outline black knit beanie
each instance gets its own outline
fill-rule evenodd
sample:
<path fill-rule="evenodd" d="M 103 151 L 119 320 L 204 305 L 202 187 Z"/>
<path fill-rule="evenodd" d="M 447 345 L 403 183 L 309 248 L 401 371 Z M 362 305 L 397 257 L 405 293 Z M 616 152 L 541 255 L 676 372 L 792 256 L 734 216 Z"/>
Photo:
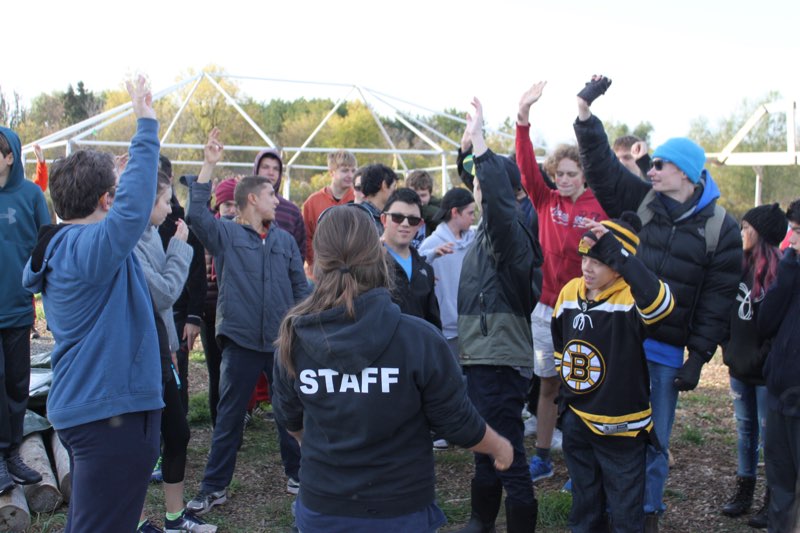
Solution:
<path fill-rule="evenodd" d="M 748 222 L 765 242 L 772 246 L 778 246 L 786 235 L 787 229 L 787 220 L 785 214 L 780 208 L 779 204 L 775 204 L 759 206 L 752 209 L 745 213 L 742 220 Z"/>

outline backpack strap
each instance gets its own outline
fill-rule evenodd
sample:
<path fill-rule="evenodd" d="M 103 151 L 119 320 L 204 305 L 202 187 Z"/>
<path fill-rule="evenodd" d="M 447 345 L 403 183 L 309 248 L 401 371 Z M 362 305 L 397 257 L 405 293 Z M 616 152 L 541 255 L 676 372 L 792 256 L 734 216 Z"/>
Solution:
<path fill-rule="evenodd" d="M 641 221 L 642 227 L 643 227 L 652 220 L 654 214 L 653 210 L 649 207 L 650 203 L 656 198 L 656 192 L 651 188 L 642 200 L 637 210 L 637 215 Z"/>
<path fill-rule="evenodd" d="M 722 206 L 715 204 L 713 215 L 707 219 L 705 226 L 706 252 L 707 255 L 713 255 L 717 248 L 719 241 L 722 226 L 726 215 L 726 211 Z"/>

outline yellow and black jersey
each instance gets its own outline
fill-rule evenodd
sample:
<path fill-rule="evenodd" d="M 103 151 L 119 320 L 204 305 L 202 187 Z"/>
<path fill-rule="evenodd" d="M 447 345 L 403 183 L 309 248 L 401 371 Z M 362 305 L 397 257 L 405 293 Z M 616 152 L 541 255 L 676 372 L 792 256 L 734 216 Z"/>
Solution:
<path fill-rule="evenodd" d="M 662 282 L 637 260 L 632 258 L 627 261 L 620 277 L 594 300 L 587 300 L 584 278 L 574 278 L 562 289 L 555 307 L 551 325 L 555 350 L 556 367 L 562 380 L 562 402 L 576 413 L 595 434 L 634 437 L 642 431 L 652 430 L 651 410 L 649 399 L 649 377 L 643 345 L 647 329 L 670 314 L 675 304 L 668 286 Z"/>

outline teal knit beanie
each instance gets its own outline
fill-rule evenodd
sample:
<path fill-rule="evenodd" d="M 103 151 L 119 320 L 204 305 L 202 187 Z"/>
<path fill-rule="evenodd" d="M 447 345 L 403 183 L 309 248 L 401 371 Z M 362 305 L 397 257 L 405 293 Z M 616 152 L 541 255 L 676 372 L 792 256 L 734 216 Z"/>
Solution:
<path fill-rule="evenodd" d="M 690 181 L 695 184 L 699 182 L 706 160 L 704 149 L 688 138 L 682 137 L 669 139 L 652 153 L 652 159 L 660 158 L 673 164 L 686 174 Z"/>

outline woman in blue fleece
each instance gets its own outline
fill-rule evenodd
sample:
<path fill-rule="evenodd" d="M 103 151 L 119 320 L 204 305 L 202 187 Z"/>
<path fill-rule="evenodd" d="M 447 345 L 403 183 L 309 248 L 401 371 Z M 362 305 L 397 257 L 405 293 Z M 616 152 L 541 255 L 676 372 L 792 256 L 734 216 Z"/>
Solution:
<path fill-rule="evenodd" d="M 459 368 L 439 330 L 420 318 L 402 314 L 386 288 L 391 276 L 371 218 L 361 210 L 341 206 L 328 209 L 319 224 L 313 241 L 316 292 L 291 310 L 282 323 L 277 344 L 279 353 L 275 363 L 273 404 L 277 420 L 302 444 L 301 470 L 303 478 L 296 507 L 296 523 L 302 533 L 434 531 L 445 523 L 445 516 L 435 503 L 435 477 L 430 431 L 454 443 L 494 457 L 496 469 L 507 469 L 514 455 L 509 443 L 486 424 L 468 400 Z"/>
<path fill-rule="evenodd" d="M 56 213 L 65 222 L 43 231 L 23 274 L 24 285 L 33 292 L 43 292 L 43 305 L 56 343 L 51 357 L 53 377 L 47 404 L 48 417 L 69 453 L 72 476 L 72 492 L 65 532 L 135 531 L 152 469 L 158 455 L 161 411 L 163 405 L 158 341 L 153 310 L 145 276 L 133 250 L 147 226 L 155 199 L 159 147 L 157 122 L 150 91 L 141 77 L 135 86 L 128 84 L 137 121 L 137 131 L 130 144 L 130 159 L 118 182 L 110 154 L 86 150 L 76 152 L 52 165 L 50 189 Z"/>

